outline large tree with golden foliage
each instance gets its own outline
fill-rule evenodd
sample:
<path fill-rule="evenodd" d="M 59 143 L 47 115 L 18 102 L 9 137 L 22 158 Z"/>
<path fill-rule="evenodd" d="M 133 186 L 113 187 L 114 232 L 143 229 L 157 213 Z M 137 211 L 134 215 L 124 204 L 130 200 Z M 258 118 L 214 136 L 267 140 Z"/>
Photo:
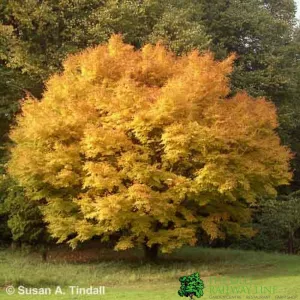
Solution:
<path fill-rule="evenodd" d="M 113 235 L 119 237 L 115 249 L 119 250 L 143 245 L 147 256 L 156 257 L 158 248 L 165 252 L 169 252 L 186 244 L 195 244 L 198 227 L 208 234 L 211 239 L 222 238 L 227 234 L 240 235 L 252 235 L 252 230 L 244 225 L 250 221 L 250 206 L 258 196 L 276 195 L 275 186 L 287 184 L 291 178 L 289 167 L 290 151 L 280 144 L 280 140 L 274 131 L 278 125 L 274 105 L 262 98 L 255 99 L 242 92 L 231 98 L 227 97 L 230 91 L 228 77 L 232 69 L 234 54 L 223 61 L 215 61 L 211 53 L 199 54 L 196 50 L 180 57 L 173 54 L 160 45 L 147 45 L 136 52 L 132 46 L 123 43 L 120 36 L 113 36 L 108 43 L 69 57 L 64 64 L 64 72 L 53 76 L 49 81 L 41 102 L 31 98 L 26 99 L 22 105 L 22 113 L 11 133 L 11 138 L 15 142 L 8 168 L 10 174 L 24 187 L 29 198 L 46 202 L 42 209 L 51 234 L 61 242 L 68 241 L 72 246 L 96 236 L 106 239 Z"/>

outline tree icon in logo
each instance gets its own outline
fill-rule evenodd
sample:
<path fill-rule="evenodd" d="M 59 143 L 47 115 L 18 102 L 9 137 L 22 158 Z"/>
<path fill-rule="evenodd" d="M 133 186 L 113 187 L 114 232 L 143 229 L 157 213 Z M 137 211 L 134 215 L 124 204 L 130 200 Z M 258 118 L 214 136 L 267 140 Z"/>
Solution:
<path fill-rule="evenodd" d="M 184 297 L 190 297 L 192 300 L 194 295 L 198 298 L 199 298 L 204 295 L 203 294 L 204 284 L 202 280 L 200 278 L 199 273 L 194 273 L 194 274 L 187 276 L 180 277 L 179 280 L 181 284 L 180 290 L 178 292 L 179 296 Z"/>

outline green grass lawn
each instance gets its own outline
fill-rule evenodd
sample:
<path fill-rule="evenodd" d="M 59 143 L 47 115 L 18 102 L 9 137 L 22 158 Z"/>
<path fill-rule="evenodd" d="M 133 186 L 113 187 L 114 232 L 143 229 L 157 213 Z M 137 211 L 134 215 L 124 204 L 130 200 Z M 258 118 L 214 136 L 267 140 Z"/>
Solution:
<path fill-rule="evenodd" d="M 262 252 L 200 248 L 184 248 L 171 255 L 166 255 L 156 264 L 143 263 L 140 252 L 127 252 L 127 256 L 121 256 L 117 253 L 110 254 L 99 251 L 98 261 L 88 262 L 74 262 L 51 259 L 46 263 L 42 262 L 39 256 L 19 253 L 6 250 L 0 251 L 0 284 L 1 288 L 0 299 L 7 300 L 24 299 L 28 300 L 39 299 L 105 299 L 144 300 L 183 299 L 178 296 L 177 292 L 180 286 L 179 277 L 198 272 L 205 285 L 203 299 L 295 299 L 300 298 L 300 256 L 292 256 L 280 254 L 270 254 Z M 17 292 L 13 295 L 6 295 L 5 288 L 11 285 L 17 287 L 21 285 L 30 288 L 51 288 L 52 295 L 21 295 Z M 76 294 L 72 295 L 69 286 L 90 287 L 105 286 L 105 295 L 84 295 Z M 54 294 L 57 285 L 61 287 L 63 294 Z M 76 256 L 80 257 L 80 252 L 76 252 Z"/>

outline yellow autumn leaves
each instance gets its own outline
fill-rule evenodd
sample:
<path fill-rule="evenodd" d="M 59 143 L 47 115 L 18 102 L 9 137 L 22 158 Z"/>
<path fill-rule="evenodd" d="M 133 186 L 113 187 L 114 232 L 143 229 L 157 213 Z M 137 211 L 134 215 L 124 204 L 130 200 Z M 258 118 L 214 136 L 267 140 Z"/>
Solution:
<path fill-rule="evenodd" d="M 196 240 L 196 231 L 199 226 L 212 238 L 223 237 L 226 232 L 249 235 L 252 230 L 243 226 L 250 219 L 250 212 L 246 202 L 253 203 L 258 196 L 274 195 L 276 186 L 288 183 L 291 177 L 289 170 L 290 151 L 282 146 L 274 130 L 278 125 L 274 106 L 263 98 L 253 99 L 243 92 L 229 99 L 229 75 L 232 70 L 234 54 L 223 61 L 215 61 L 211 53 L 200 54 L 196 51 L 180 57 L 173 54 L 160 45 L 146 45 L 140 50 L 134 50 L 132 46 L 123 43 L 120 36 L 116 35 L 111 37 L 108 43 L 69 57 L 64 64 L 64 72 L 53 76 L 48 82 L 42 101 L 27 98 L 22 107 L 22 113 L 11 133 L 11 139 L 15 142 L 9 165 L 9 171 L 27 191 L 28 196 L 34 199 L 46 199 L 48 205 L 42 208 L 51 234 L 62 242 L 68 240 L 73 246 L 98 234 L 104 238 L 117 233 L 121 237 L 115 249 L 124 249 L 145 243 L 149 247 L 158 243 L 164 251 L 171 251 L 185 244 L 194 244 Z"/>

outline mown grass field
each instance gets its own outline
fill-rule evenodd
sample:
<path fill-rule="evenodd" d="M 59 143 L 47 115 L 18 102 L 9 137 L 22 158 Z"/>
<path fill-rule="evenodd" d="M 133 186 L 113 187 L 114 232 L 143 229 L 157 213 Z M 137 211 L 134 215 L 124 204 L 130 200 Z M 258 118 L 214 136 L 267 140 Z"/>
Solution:
<path fill-rule="evenodd" d="M 52 253 L 48 262 L 42 262 L 40 256 L 5 250 L 0 251 L 0 283 L 1 289 L 0 300 L 9 300 L 24 299 L 28 300 L 49 299 L 88 299 L 157 300 L 167 300 L 183 299 L 178 296 L 177 292 L 180 286 L 178 278 L 198 271 L 205 285 L 203 299 L 300 299 L 300 256 L 293 256 L 260 252 L 225 249 L 191 248 L 184 248 L 171 255 L 163 255 L 157 264 L 144 263 L 141 259 L 142 254 L 138 251 L 121 253 L 105 250 L 99 250 L 96 259 L 90 259 L 84 251 L 76 251 L 71 259 Z M 52 295 L 21 295 L 17 292 L 13 295 L 7 295 L 5 288 L 10 285 L 40 288 L 51 287 Z M 72 295 L 68 286 L 90 287 L 88 286 L 105 286 L 105 295 Z M 60 286 L 65 295 L 54 294 L 56 286 Z"/>

